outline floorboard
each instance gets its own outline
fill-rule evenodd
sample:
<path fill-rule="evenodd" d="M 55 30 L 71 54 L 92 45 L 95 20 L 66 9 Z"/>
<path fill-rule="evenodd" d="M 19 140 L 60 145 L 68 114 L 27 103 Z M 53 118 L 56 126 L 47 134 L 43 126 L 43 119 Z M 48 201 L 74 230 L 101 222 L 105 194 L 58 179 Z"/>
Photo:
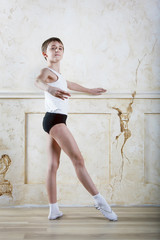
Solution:
<path fill-rule="evenodd" d="M 60 208 L 64 215 L 60 218 L 56 220 L 49 221 L 47 217 L 48 215 L 48 208 L 36 207 L 34 208 L 0 208 L 0 240 L 40 240 L 99 240 L 103 239 L 108 240 L 154 240 L 160 240 L 160 207 L 113 207 L 113 210 L 118 214 L 118 222 L 112 222 L 104 218 L 104 217 L 98 210 L 93 207 L 66 207 Z"/>

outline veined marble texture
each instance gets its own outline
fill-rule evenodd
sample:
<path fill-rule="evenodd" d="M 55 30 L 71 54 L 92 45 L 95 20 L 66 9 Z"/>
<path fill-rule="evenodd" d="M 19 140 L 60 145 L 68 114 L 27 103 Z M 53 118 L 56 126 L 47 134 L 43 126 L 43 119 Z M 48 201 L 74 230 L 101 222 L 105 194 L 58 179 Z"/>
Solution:
<path fill-rule="evenodd" d="M 33 83 L 41 68 L 45 67 L 46 62 L 42 56 L 41 51 L 41 44 L 47 39 L 52 36 L 57 36 L 63 41 L 65 50 L 61 70 L 66 77 L 71 81 L 77 82 L 89 87 L 97 87 L 97 84 L 102 87 L 106 88 L 110 91 L 127 91 L 132 92 L 136 89 L 138 91 L 159 91 L 160 87 L 159 81 L 160 69 L 159 57 L 160 51 L 160 32 L 159 28 L 160 16 L 159 12 L 160 8 L 160 0 L 154 0 L 64 0 L 22 0 L 0 0 L 2 2 L 0 12 L 0 27 L 1 31 L 0 44 L 1 61 L 0 64 L 0 91 L 38 91 Z"/>
<path fill-rule="evenodd" d="M 67 125 L 73 134 L 84 157 L 87 169 L 97 187 L 110 204 L 130 205 L 155 204 L 160 204 L 160 156 L 159 152 L 160 98 L 159 92 L 160 88 L 160 63 L 159 59 L 160 53 L 160 0 L 36 0 L 0 0 L 1 5 L 0 14 L 0 51 L 1 55 L 0 68 L 0 186 L 1 193 L 0 200 L 0 206 L 31 204 L 48 204 L 48 199 L 45 185 L 48 163 L 47 142 L 48 135 L 42 130 L 42 120 L 45 112 L 44 105 L 44 98 L 39 89 L 34 86 L 34 82 L 41 69 L 47 66 L 41 52 L 41 45 L 43 41 L 52 36 L 58 37 L 64 42 L 64 56 L 61 67 L 61 71 L 66 79 L 90 88 L 102 87 L 108 90 L 103 96 L 93 96 L 73 93 L 71 98 Z M 70 159 L 62 152 L 57 178 L 58 203 L 66 205 L 92 205 L 93 201 L 90 195 L 79 182 Z M 3 157 L 4 153 L 11 161 L 7 171 L 3 170 L 7 163 Z"/>

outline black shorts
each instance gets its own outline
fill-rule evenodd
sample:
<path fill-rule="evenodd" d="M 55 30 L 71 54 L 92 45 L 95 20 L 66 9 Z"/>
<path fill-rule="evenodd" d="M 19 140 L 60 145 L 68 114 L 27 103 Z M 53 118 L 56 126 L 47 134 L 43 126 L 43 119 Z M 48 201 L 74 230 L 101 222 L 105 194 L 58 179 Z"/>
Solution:
<path fill-rule="evenodd" d="M 44 131 L 48 133 L 49 134 L 50 129 L 55 125 L 61 123 L 62 123 L 66 124 L 67 115 L 63 114 L 55 113 L 46 112 L 46 113 L 43 119 L 43 127 Z"/>

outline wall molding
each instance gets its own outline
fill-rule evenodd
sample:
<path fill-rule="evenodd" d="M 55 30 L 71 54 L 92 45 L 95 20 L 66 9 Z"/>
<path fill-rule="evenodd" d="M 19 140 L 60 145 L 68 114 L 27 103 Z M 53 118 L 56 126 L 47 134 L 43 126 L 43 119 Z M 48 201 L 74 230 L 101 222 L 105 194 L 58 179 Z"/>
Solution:
<path fill-rule="evenodd" d="M 125 99 L 132 98 L 132 92 L 108 92 L 104 94 L 97 96 L 86 94 L 83 93 L 70 91 L 71 95 L 71 99 Z M 44 93 L 42 92 L 22 92 L 18 91 L 10 92 L 9 91 L 3 92 L 4 91 L 0 92 L 0 99 L 44 99 Z M 160 92 L 138 92 L 138 90 L 135 96 L 135 99 L 160 99 Z"/>

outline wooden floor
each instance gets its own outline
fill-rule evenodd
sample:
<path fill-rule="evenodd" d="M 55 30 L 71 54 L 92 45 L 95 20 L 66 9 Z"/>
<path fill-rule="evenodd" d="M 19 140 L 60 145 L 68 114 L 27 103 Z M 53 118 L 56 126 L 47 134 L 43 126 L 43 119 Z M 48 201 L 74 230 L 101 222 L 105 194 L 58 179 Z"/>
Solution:
<path fill-rule="evenodd" d="M 106 220 L 99 211 L 93 207 L 79 207 L 74 208 L 64 207 L 59 209 L 64 213 L 63 217 L 56 220 L 49 221 L 47 217 L 48 215 L 48 208 L 0 208 L 0 240 L 17 240 L 21 239 L 36 240 L 74 240 L 99 240 L 103 239 L 108 240 L 139 240 L 143 239 L 148 240 L 160 240 L 160 207 L 112 207 L 119 217 L 118 222 L 113 222 Z"/>

